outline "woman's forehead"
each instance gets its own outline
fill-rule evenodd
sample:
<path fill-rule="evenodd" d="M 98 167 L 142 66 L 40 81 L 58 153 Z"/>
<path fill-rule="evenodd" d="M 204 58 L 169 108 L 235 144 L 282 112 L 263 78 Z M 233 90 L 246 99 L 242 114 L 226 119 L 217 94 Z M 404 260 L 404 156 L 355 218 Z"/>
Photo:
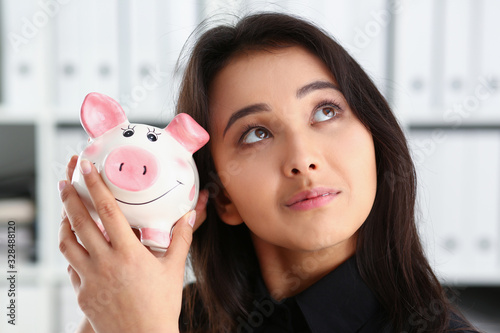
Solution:
<path fill-rule="evenodd" d="M 337 86 L 336 81 L 329 69 L 319 57 L 302 47 L 298 46 L 268 50 L 253 50 L 239 53 L 231 58 L 229 62 L 215 75 L 209 90 L 209 98 L 210 112 L 218 111 L 222 108 L 237 108 L 245 104 L 261 103 L 274 95 L 287 94 L 296 94 L 302 86 L 315 81 L 327 81 Z M 220 117 L 218 115 L 212 115 L 211 119 Z"/>
<path fill-rule="evenodd" d="M 248 94 L 250 88 L 260 88 L 273 83 L 281 84 L 272 88 L 279 88 L 287 86 L 292 87 L 293 84 L 300 85 L 309 80 L 322 78 L 330 80 L 335 84 L 337 83 L 333 75 L 325 64 L 319 57 L 302 47 L 298 46 L 268 50 L 254 50 L 236 54 L 227 63 L 214 77 L 210 85 L 209 92 L 209 101 L 212 102 L 223 97 L 228 97 L 227 91 L 236 91 Z"/>

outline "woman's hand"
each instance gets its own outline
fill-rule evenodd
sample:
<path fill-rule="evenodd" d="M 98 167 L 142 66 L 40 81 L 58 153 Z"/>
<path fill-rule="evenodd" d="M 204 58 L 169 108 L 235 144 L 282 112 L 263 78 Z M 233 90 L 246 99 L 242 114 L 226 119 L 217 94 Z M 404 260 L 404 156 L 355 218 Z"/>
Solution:
<path fill-rule="evenodd" d="M 202 191 L 195 210 L 184 215 L 175 225 L 170 246 L 165 254 L 153 254 L 139 241 L 118 207 L 116 201 L 91 163 L 88 163 L 84 178 L 93 202 L 109 237 L 109 243 L 105 238 L 89 214 L 69 180 L 63 181 L 59 182 L 60 194 L 64 205 L 65 215 L 61 223 L 59 235 L 60 250 L 69 263 L 68 270 L 71 282 L 76 292 L 79 305 L 96 332 L 178 332 L 178 319 L 180 313 L 185 264 L 192 238 L 193 226 L 197 227 L 206 217 L 205 207 L 208 196 L 207 191 Z M 67 169 L 69 179 L 76 165 L 76 158 L 72 158 Z M 77 241 L 77 235 L 82 244 Z"/>

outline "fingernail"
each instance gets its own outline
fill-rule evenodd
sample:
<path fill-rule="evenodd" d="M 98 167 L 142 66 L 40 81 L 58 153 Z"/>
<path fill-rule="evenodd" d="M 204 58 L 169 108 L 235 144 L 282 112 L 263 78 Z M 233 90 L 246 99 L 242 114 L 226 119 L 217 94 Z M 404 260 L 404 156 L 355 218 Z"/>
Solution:
<path fill-rule="evenodd" d="M 188 224 L 192 227 L 194 227 L 195 222 L 196 218 L 196 211 L 193 210 L 190 215 L 189 217 Z"/>
<path fill-rule="evenodd" d="M 67 184 L 67 181 L 66 180 L 62 180 L 58 182 L 58 189 L 60 193 L 66 186 Z"/>
<path fill-rule="evenodd" d="M 85 175 L 90 173 L 92 168 L 90 161 L 83 159 L 80 163 L 80 167 L 81 173 Z"/>

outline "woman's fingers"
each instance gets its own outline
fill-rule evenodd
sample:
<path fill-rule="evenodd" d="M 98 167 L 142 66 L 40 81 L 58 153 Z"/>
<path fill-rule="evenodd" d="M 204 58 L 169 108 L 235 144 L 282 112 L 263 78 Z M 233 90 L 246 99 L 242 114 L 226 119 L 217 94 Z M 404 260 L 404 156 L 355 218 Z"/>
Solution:
<path fill-rule="evenodd" d="M 137 243 L 138 241 L 129 224 L 119 208 L 115 198 L 103 181 L 96 169 L 94 165 L 87 160 L 80 161 L 80 170 L 82 173 L 91 198 L 95 208 L 99 216 L 113 247 L 118 248 L 128 248 Z"/>
<path fill-rule="evenodd" d="M 195 209 L 185 214 L 174 226 L 172 233 L 172 240 L 165 257 L 169 257 L 168 261 L 175 261 L 178 266 L 184 266 L 192 240 L 192 233 L 206 220 L 206 206 L 209 194 L 207 190 L 202 190 L 199 194 L 198 201 L 195 207 Z M 163 257 L 163 255 L 155 255 L 158 257 Z"/>
<path fill-rule="evenodd" d="M 70 232 L 72 228 L 79 238 L 88 252 L 92 254 L 109 248 L 109 245 L 96 224 L 90 215 L 87 209 L 80 199 L 75 189 L 67 180 L 59 181 L 60 196 L 69 221 L 71 225 Z"/>
<path fill-rule="evenodd" d="M 78 293 L 80 289 L 81 284 L 81 280 L 80 277 L 74 268 L 70 265 L 68 265 L 67 269 L 70 280 L 71 283 L 74 289 L 75 293 Z"/>
<path fill-rule="evenodd" d="M 203 223 L 206 218 L 206 206 L 209 194 L 207 190 L 202 190 L 199 194 L 198 201 L 194 209 L 179 219 L 174 226 L 172 233 L 172 241 L 165 256 L 170 257 L 170 260 L 176 261 L 178 265 L 183 266 L 187 257 L 192 240 L 192 233 Z M 164 255 L 155 253 L 155 257 L 163 257 Z"/>
<path fill-rule="evenodd" d="M 66 180 L 67 178 L 70 182 L 72 181 L 72 177 L 77 164 L 78 158 L 78 156 L 77 155 L 73 155 L 69 161 L 67 165 L 66 172 Z"/>
<path fill-rule="evenodd" d="M 169 265 L 172 265 L 183 272 L 186 260 L 192 240 L 193 228 L 196 218 L 196 211 L 192 210 L 184 215 L 175 225 L 173 230 L 171 243 L 164 258 L 164 260 L 169 262 Z"/>
<path fill-rule="evenodd" d="M 75 235 L 72 231 L 68 218 L 67 217 L 62 220 L 59 231 L 59 247 L 60 251 L 64 256 L 69 263 L 74 267 L 79 270 L 84 270 L 88 264 L 89 256 L 87 251 L 79 244 Z"/>
<path fill-rule="evenodd" d="M 70 159 L 67 165 L 66 170 L 66 179 L 70 182 L 71 182 L 73 174 L 75 168 L 77 163 L 78 157 L 77 155 L 73 155 Z M 61 210 L 61 219 L 64 219 L 67 215 L 65 210 L 64 207 Z"/>
<path fill-rule="evenodd" d="M 196 219 L 195 224 L 192 230 L 196 230 L 205 220 L 207 215 L 206 211 L 206 207 L 208 200 L 209 194 L 208 190 L 204 189 L 205 190 L 201 190 L 198 197 L 198 201 L 195 208 L 194 209 L 196 212 Z"/>

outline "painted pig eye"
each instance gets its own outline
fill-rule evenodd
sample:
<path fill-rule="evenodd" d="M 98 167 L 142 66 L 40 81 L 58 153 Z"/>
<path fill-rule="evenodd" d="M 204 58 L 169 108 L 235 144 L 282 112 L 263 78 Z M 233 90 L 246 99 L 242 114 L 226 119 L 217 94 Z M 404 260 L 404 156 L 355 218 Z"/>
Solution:
<path fill-rule="evenodd" d="M 129 137 L 133 136 L 135 132 L 134 130 L 135 126 L 131 128 L 129 124 L 128 128 L 124 129 L 122 128 L 123 132 L 124 130 L 123 135 L 125 137 Z"/>
<path fill-rule="evenodd" d="M 132 130 L 125 130 L 123 134 L 124 137 L 131 137 L 134 133 L 134 131 Z"/>
<path fill-rule="evenodd" d="M 154 142 L 158 140 L 158 136 L 162 133 L 157 133 L 156 134 L 155 129 L 151 130 L 148 128 L 148 130 L 147 137 L 149 141 Z"/>

